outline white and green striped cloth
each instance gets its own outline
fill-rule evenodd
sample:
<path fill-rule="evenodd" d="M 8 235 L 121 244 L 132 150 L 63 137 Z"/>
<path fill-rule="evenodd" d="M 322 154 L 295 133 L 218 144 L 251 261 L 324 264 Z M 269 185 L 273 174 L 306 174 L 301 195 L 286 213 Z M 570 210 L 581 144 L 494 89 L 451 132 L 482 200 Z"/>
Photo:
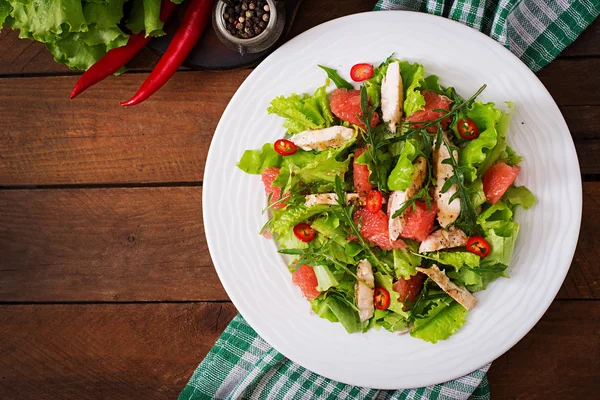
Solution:
<path fill-rule="evenodd" d="M 397 391 L 376 390 L 348 385 L 327 379 L 309 371 L 287 359 L 268 344 L 250 327 L 239 313 L 231 322 L 204 360 L 199 366 L 184 389 L 179 396 L 179 400 L 222 399 L 357 399 L 401 400 L 410 399 L 455 400 L 490 400 L 490 395 L 486 373 L 489 365 L 453 381 L 422 388 Z"/>
<path fill-rule="evenodd" d="M 490 394 L 486 375 L 489 365 L 456 380 L 428 387 L 401 391 L 384 391 L 352 386 L 333 381 L 313 373 L 290 361 L 271 347 L 238 315 L 232 321 L 194 373 L 189 382 L 179 396 L 179 400 L 220 399 L 375 399 L 489 400 Z M 535 72 L 549 63 L 581 33 L 600 14 L 600 0 L 379 0 L 374 10 L 397 9 L 419 11 L 445 16 L 479 30 L 501 43 L 509 49 Z"/>
<path fill-rule="evenodd" d="M 560 52 L 573 42 L 579 35 L 600 13 L 600 0 L 378 0 L 375 10 L 406 10 L 419 11 L 447 17 L 479 30 L 502 44 L 518 57 L 533 71 L 537 71 L 549 63 L 558 56 Z"/>

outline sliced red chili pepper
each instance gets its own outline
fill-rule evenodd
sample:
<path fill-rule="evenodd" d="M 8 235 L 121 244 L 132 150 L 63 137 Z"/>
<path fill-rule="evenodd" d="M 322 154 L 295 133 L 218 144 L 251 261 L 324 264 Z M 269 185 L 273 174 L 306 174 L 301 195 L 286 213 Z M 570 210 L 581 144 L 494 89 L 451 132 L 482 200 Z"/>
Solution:
<path fill-rule="evenodd" d="M 484 258 L 490 253 L 491 249 L 490 245 L 483 237 L 479 236 L 475 236 L 470 238 L 467 242 L 467 250 L 472 253 Z"/>
<path fill-rule="evenodd" d="M 367 194 L 366 201 L 366 210 L 373 214 L 377 214 L 381 209 L 383 200 L 382 196 L 380 192 L 376 190 L 372 190 Z"/>
<path fill-rule="evenodd" d="M 390 296 L 389 291 L 382 287 L 375 287 L 374 291 L 374 295 L 373 302 L 376 309 L 381 310 L 385 310 L 389 307 L 390 303 Z"/>
<path fill-rule="evenodd" d="M 134 57 L 152 38 L 151 36 L 146 36 L 144 30 L 136 34 L 132 34 L 129 39 L 126 45 L 109 50 L 104 56 L 84 72 L 76 83 L 69 99 L 73 99 L 88 88 L 94 85 L 109 76 L 115 73 Z M 161 5 L 160 20 L 165 22 L 178 5 L 169 0 L 163 0 Z"/>
<path fill-rule="evenodd" d="M 479 135 L 479 131 L 477 126 L 472 119 L 466 118 L 468 119 L 461 119 L 458 121 L 457 128 L 460 135 L 464 140 L 471 140 L 476 139 Z"/>
<path fill-rule="evenodd" d="M 373 74 L 373 65 L 366 63 L 355 64 L 351 69 L 350 74 L 352 80 L 356 82 L 360 82 L 369 79 Z"/>
<path fill-rule="evenodd" d="M 284 139 L 280 139 L 274 142 L 274 150 L 279 154 L 283 156 L 288 156 L 296 153 L 297 149 L 297 147 L 292 141 Z"/>
<path fill-rule="evenodd" d="M 141 103 L 162 87 L 170 78 L 187 57 L 201 36 L 208 22 L 211 13 L 213 0 L 191 0 L 178 29 L 172 39 L 166 51 L 152 71 L 133 97 L 129 100 L 120 104 L 123 106 L 131 106 Z"/>
<path fill-rule="evenodd" d="M 315 230 L 308 224 L 306 223 L 301 223 L 293 227 L 293 229 L 294 235 L 300 240 L 304 242 L 309 242 L 313 240 L 316 234 Z"/>

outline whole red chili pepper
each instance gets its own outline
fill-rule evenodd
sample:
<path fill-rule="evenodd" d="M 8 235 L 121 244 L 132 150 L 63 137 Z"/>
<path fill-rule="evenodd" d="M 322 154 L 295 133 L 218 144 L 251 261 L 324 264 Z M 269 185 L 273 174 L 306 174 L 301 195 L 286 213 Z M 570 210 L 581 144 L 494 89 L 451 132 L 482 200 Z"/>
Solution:
<path fill-rule="evenodd" d="M 131 99 L 125 102 L 121 102 L 121 106 L 131 106 L 141 103 L 163 86 L 176 71 L 189 54 L 201 36 L 208 22 L 212 8 L 213 0 L 191 0 L 180 26 L 174 36 L 166 51 L 149 76 Z"/>
<path fill-rule="evenodd" d="M 69 99 L 73 99 L 78 95 L 88 88 L 116 72 L 135 56 L 149 41 L 153 37 L 149 36 L 145 37 L 145 31 L 141 31 L 140 33 L 131 35 L 126 45 L 112 49 L 106 53 L 103 57 L 91 66 L 79 79 L 75 85 Z M 162 22 L 166 21 L 178 5 L 169 0 L 162 0 L 160 15 L 159 17 Z"/>

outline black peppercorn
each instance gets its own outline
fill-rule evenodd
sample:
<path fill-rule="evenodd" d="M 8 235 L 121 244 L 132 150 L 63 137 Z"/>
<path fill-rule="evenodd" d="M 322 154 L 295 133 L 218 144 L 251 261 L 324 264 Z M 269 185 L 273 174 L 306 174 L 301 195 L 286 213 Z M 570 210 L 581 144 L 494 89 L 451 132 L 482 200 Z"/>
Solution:
<path fill-rule="evenodd" d="M 224 10 L 223 15 L 223 19 L 225 23 L 225 29 L 236 37 L 246 39 L 262 34 L 265 30 L 268 24 L 270 17 L 270 7 L 266 0 L 223 0 L 227 5 Z"/>

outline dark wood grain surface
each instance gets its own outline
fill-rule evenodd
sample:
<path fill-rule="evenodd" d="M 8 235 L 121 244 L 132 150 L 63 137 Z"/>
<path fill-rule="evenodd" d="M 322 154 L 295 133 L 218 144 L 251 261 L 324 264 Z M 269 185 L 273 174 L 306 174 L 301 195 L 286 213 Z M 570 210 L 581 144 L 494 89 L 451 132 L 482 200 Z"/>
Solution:
<path fill-rule="evenodd" d="M 214 129 L 230 98 L 251 71 L 197 72 L 183 68 L 150 100 L 130 110 L 117 105 L 135 91 L 159 58 L 151 50 L 142 51 L 129 65 L 131 71 L 120 77 L 111 77 L 73 101 L 67 99 L 78 74 L 56 63 L 40 43 L 17 39 L 17 34 L 6 29 L 0 32 L 0 288 L 0 399 L 154 399 L 175 398 L 193 371 L 236 312 L 217 278 L 207 249 L 201 214 L 202 180 L 206 155 Z M 600 74 L 600 20 L 596 22 L 554 62 L 537 74 L 560 106 L 575 141 L 584 182 L 581 235 L 571 269 L 553 304 L 533 330 L 523 340 L 493 363 L 489 376 L 493 399 L 592 399 L 600 392 L 600 206 Z M 339 17 L 372 9 L 375 1 L 304 0 L 288 39 L 320 23 Z"/>

